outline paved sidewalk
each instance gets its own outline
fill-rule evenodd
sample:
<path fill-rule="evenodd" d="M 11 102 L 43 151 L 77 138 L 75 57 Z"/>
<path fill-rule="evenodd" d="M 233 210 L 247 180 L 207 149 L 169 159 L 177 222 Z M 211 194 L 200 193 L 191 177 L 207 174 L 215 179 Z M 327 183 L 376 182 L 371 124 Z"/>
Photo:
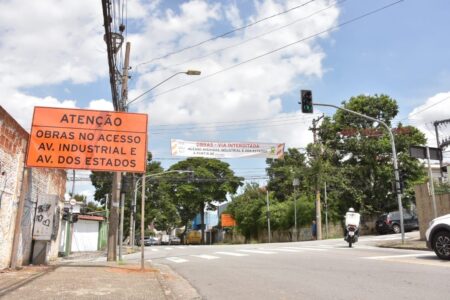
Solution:
<path fill-rule="evenodd" d="M 135 264 L 126 264 L 120 265 L 116 263 L 98 262 L 57 262 L 56 264 L 44 267 L 26 267 L 19 271 L 7 271 L 0 273 L 0 298 L 5 299 L 124 299 L 202 299 L 189 283 L 166 266 L 162 265 L 147 265 L 144 272 L 140 271 L 140 266 Z"/>
<path fill-rule="evenodd" d="M 387 241 L 377 244 L 378 247 L 389 248 L 403 249 L 416 250 L 420 250 L 429 251 L 431 250 L 426 247 L 426 242 L 418 239 L 412 239 L 404 241 L 406 242 L 402 244 L 401 240 Z"/>

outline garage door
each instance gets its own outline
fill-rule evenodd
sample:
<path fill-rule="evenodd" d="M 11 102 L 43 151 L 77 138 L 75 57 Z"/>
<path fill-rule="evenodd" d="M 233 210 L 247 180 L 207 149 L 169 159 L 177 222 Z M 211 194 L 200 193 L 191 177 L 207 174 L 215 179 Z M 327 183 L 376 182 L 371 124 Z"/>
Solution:
<path fill-rule="evenodd" d="M 72 252 L 89 251 L 97 251 L 98 240 L 99 234 L 99 221 L 79 220 L 74 225 L 74 230 L 72 238 Z"/>

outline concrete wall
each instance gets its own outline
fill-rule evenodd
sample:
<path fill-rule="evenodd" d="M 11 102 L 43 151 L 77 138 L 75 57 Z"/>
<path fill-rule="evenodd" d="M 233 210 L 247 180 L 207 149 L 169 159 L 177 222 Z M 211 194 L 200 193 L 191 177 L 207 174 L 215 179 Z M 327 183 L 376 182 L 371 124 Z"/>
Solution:
<path fill-rule="evenodd" d="M 7 268 L 10 263 L 12 246 L 14 237 L 15 224 L 23 179 L 24 162 L 28 138 L 28 134 L 0 105 L 0 175 L 0 218 L 0 269 Z M 36 206 L 40 195 L 47 194 L 51 194 L 58 195 L 60 200 L 59 205 L 63 205 L 65 191 L 66 173 L 64 170 L 43 169 L 31 169 L 27 178 L 29 189 L 25 196 L 24 209 L 22 217 L 21 228 L 19 239 L 19 247 L 17 255 L 18 259 L 18 266 L 29 263 L 29 259 L 31 254 L 32 238 L 32 233 Z M 49 252 L 46 254 L 51 258 L 55 258 L 58 252 L 57 241 L 55 240 L 50 242 Z M 60 223 L 59 217 L 58 224 Z"/>
<path fill-rule="evenodd" d="M 13 239 L 15 227 L 15 222 L 23 176 L 23 165 L 24 161 L 26 144 L 28 139 L 28 134 L 0 105 L 0 199 L 0 269 L 8 267 L 10 260 Z"/>
<path fill-rule="evenodd" d="M 425 233 L 428 228 L 429 223 L 434 217 L 432 198 L 428 188 L 428 184 L 423 184 L 415 186 L 416 208 L 419 222 L 420 238 L 425 241 Z M 441 216 L 450 213 L 450 194 L 444 194 L 442 195 L 435 195 L 437 212 L 437 216 Z"/>

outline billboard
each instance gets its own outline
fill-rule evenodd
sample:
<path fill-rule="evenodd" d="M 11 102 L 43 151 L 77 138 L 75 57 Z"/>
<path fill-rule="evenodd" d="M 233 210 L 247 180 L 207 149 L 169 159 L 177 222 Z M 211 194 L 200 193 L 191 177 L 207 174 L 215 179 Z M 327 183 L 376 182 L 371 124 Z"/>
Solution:
<path fill-rule="evenodd" d="M 221 217 L 221 223 L 222 227 L 232 227 L 236 226 L 236 222 L 234 218 L 229 214 L 222 214 Z"/>
<path fill-rule="evenodd" d="M 41 107 L 35 107 L 31 131 L 28 146 L 26 163 L 27 167 L 35 167 L 90 170 L 99 171 L 115 171 L 144 173 L 146 167 L 147 145 L 147 115 L 143 114 L 103 111 L 74 109 Z"/>
<path fill-rule="evenodd" d="M 278 159 L 283 158 L 284 152 L 284 143 L 279 144 L 275 143 L 242 142 L 227 142 L 205 141 L 187 141 L 175 139 L 171 139 L 171 151 L 173 156 L 194 157 L 217 158 L 267 158 Z"/>

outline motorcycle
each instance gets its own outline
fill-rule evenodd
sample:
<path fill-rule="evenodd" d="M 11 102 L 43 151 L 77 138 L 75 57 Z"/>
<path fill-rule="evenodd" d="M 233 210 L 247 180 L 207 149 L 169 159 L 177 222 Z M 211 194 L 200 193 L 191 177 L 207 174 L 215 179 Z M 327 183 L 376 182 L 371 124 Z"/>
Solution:
<path fill-rule="evenodd" d="M 358 228 L 356 225 L 352 225 L 348 224 L 346 230 L 346 234 L 344 240 L 347 241 L 350 248 L 352 247 L 352 244 L 356 243 L 358 240 Z"/>

